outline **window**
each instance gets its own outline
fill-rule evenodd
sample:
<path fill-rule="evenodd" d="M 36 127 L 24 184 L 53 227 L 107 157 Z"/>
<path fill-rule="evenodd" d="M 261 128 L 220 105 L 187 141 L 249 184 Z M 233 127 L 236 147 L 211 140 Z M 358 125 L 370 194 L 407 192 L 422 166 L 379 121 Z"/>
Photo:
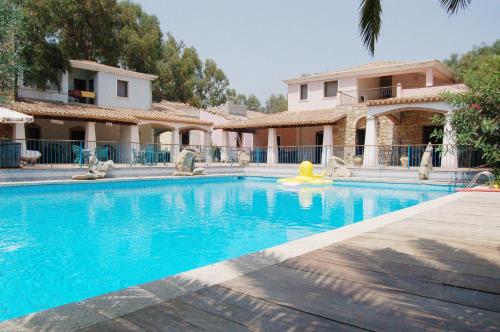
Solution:
<path fill-rule="evenodd" d="M 302 84 L 304 85 L 300 85 L 300 100 L 307 100 L 308 98 L 308 85 L 306 84 Z"/>
<path fill-rule="evenodd" d="M 117 96 L 120 97 L 128 98 L 128 83 L 127 81 L 117 80 Z"/>
<path fill-rule="evenodd" d="M 338 81 L 332 81 L 328 82 L 325 82 L 324 85 L 324 97 L 334 97 L 337 95 L 338 87 Z"/>

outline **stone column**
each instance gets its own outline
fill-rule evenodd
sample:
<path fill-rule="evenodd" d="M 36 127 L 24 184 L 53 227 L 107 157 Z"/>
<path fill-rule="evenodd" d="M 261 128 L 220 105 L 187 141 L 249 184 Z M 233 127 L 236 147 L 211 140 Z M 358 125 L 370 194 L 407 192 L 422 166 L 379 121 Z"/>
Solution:
<path fill-rule="evenodd" d="M 207 131 L 205 131 L 204 134 L 204 145 L 203 147 L 205 155 L 205 159 L 207 163 L 208 163 L 212 162 L 211 136 L 211 132 Z"/>
<path fill-rule="evenodd" d="M 426 87 L 432 87 L 433 85 L 433 72 L 432 68 L 428 68 L 425 73 L 426 79 Z"/>
<path fill-rule="evenodd" d="M 221 152 L 221 162 L 226 162 L 229 160 L 229 156 L 230 136 L 230 132 L 224 130 L 222 133 Z"/>
<path fill-rule="evenodd" d="M 178 154 L 179 154 L 180 150 L 180 137 L 179 128 L 174 128 L 174 130 L 172 132 L 172 139 L 171 158 L 171 162 L 175 162 L 175 159 Z"/>
<path fill-rule="evenodd" d="M 267 155 L 267 163 L 269 164 L 273 164 L 278 163 L 277 142 L 277 133 L 275 128 L 269 128 L 268 130 L 268 134 Z"/>
<path fill-rule="evenodd" d="M 363 166 L 378 166 L 378 146 L 377 137 L 378 139 L 377 121 L 375 117 L 370 115 L 367 115 L 364 147 Z"/>
<path fill-rule="evenodd" d="M 455 144 L 456 139 L 455 138 L 455 133 L 451 126 L 451 113 L 445 114 L 445 120 L 443 140 L 443 149 L 441 161 L 441 167 L 448 169 L 453 169 L 458 167 L 458 153 L 457 148 Z"/>
<path fill-rule="evenodd" d="M 133 163 L 133 148 L 138 152 L 140 147 L 139 142 L 139 129 L 137 125 L 133 125 L 125 126 L 121 125 L 120 128 L 120 137 L 121 147 L 122 151 L 119 154 L 120 158 L 119 162 L 124 162 Z"/>
<path fill-rule="evenodd" d="M 23 123 L 16 123 L 14 124 L 13 125 L 13 138 L 16 142 L 21 144 L 21 155 L 26 155 L 26 145 L 25 128 L 25 124 Z"/>
<path fill-rule="evenodd" d="M 323 126 L 323 135 L 322 150 L 322 154 L 321 163 L 326 166 L 329 158 L 332 156 L 333 152 L 333 126 L 331 125 L 327 125 Z"/>
<path fill-rule="evenodd" d="M 90 155 L 94 155 L 95 150 L 96 146 L 96 139 L 95 122 L 86 122 L 85 125 L 85 149 L 91 150 L 90 151 Z"/>

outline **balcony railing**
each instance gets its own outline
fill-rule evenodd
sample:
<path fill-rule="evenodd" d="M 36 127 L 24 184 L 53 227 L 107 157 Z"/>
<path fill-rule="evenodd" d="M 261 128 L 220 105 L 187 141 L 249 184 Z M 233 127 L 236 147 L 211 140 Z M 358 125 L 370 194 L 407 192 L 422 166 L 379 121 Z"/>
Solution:
<path fill-rule="evenodd" d="M 436 96 L 445 91 L 456 93 L 465 91 L 468 88 L 463 84 L 448 84 L 436 85 L 428 87 L 416 86 L 408 86 L 404 87 L 400 84 L 393 86 L 365 89 L 351 90 L 338 91 L 338 105 L 349 105 L 353 104 L 364 103 L 370 100 L 377 100 L 391 98 L 397 98 L 427 96 Z"/>
<path fill-rule="evenodd" d="M 275 164 L 298 164 L 306 160 L 310 161 L 315 164 L 325 164 L 330 156 L 336 156 L 345 160 L 348 164 L 353 165 L 366 158 L 374 158 L 369 162 L 373 166 L 384 167 L 395 166 L 418 167 L 427 145 L 387 145 L 371 146 L 355 145 L 347 146 L 343 145 L 323 146 L 319 145 L 307 146 L 251 147 L 242 148 L 195 145 L 181 145 L 145 143 L 101 141 L 91 142 L 63 140 L 36 140 L 0 139 L 0 167 L 31 167 L 40 165 L 53 167 L 66 166 L 84 167 L 89 161 L 89 156 L 94 156 L 101 160 L 112 160 L 117 164 L 125 164 L 129 166 L 162 166 L 173 162 L 176 154 L 184 149 L 189 149 L 195 152 L 197 162 L 209 164 L 220 163 L 237 165 L 239 161 L 239 155 L 243 152 L 249 155 L 250 163 L 259 164 L 264 164 L 268 162 L 269 153 L 273 154 Z M 457 160 L 456 167 L 463 168 L 472 168 L 481 166 L 485 164 L 481 153 L 469 147 L 453 147 L 453 152 Z M 448 149 L 436 144 L 433 148 L 433 165 L 440 168 L 443 155 Z"/>

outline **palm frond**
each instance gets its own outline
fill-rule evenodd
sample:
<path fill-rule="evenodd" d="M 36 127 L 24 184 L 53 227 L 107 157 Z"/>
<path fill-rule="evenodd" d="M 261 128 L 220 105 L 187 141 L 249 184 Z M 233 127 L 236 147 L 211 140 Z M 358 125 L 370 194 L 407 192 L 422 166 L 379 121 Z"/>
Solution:
<path fill-rule="evenodd" d="M 440 0 L 441 6 L 442 8 L 446 10 L 448 14 L 452 15 L 457 13 L 460 10 L 464 9 L 471 4 L 471 0 Z"/>
<path fill-rule="evenodd" d="M 382 9 L 380 0 L 362 0 L 359 7 L 359 32 L 361 36 L 363 43 L 373 57 L 375 49 L 375 45 L 379 35 L 381 27 L 381 21 Z"/>

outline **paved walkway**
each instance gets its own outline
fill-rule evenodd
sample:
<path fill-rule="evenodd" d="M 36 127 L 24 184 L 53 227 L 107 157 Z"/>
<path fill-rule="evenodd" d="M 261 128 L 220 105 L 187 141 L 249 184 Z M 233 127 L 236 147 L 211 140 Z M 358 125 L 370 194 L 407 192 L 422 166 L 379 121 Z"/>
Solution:
<path fill-rule="evenodd" d="M 239 331 L 340 331 L 349 330 L 396 331 L 500 331 L 500 193 L 467 193 L 462 198 L 364 234 L 216 285 L 91 326 L 81 331 L 196 331 L 200 330 Z"/>

